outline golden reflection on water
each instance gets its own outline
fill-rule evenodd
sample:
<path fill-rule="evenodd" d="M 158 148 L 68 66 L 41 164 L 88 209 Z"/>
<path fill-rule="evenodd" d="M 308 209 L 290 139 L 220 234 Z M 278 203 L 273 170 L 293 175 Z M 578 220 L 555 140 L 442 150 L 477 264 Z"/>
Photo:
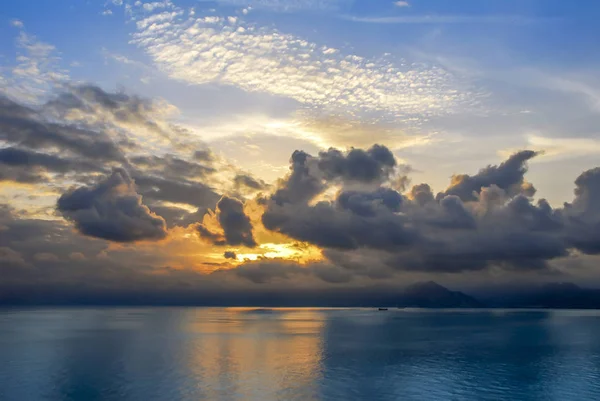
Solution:
<path fill-rule="evenodd" d="M 224 400 L 291 401 L 318 400 L 512 400 L 600 400 L 600 313 L 571 311 L 515 311 L 499 314 L 488 311 L 424 311 L 348 309 L 324 310 L 307 309 L 141 308 L 72 308 L 50 309 L 0 310 L 0 400 L 146 401 L 151 400 L 211 401 Z"/>
<path fill-rule="evenodd" d="M 185 321 L 186 326 L 185 331 L 190 333 L 193 344 L 190 344 L 189 367 L 198 379 L 198 387 L 207 399 L 218 399 L 225 389 L 228 394 L 234 394 L 245 399 L 269 399 L 268 395 L 295 398 L 300 394 L 311 394 L 316 398 L 318 378 L 321 373 L 322 339 L 322 331 L 325 319 L 322 311 L 307 309 L 277 309 L 231 308 L 226 310 L 191 310 Z M 210 388 L 205 383 L 215 383 Z"/>

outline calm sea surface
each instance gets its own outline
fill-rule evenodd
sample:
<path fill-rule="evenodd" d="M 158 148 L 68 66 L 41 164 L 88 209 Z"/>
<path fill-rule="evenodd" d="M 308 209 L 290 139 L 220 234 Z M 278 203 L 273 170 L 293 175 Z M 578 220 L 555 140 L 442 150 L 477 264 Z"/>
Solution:
<path fill-rule="evenodd" d="M 0 309 L 0 401 L 69 400 L 261 400 L 600 400 L 600 312 L 564 311 L 464 311 L 341 309 L 278 309 L 274 310 L 227 308 L 65 308 L 61 309 Z"/>

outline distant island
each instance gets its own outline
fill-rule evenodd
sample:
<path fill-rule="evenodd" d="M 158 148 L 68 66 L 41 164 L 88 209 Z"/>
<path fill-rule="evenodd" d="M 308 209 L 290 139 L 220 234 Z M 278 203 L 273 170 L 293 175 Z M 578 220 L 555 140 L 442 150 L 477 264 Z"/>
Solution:
<path fill-rule="evenodd" d="M 409 286 L 398 296 L 396 303 L 403 307 L 440 308 L 530 308 L 567 309 L 600 309 L 600 289 L 584 289 L 572 283 L 552 283 L 533 287 L 524 287 L 517 289 L 498 291 L 485 297 L 475 297 L 459 291 L 452 291 L 434 282 L 417 283 Z"/>
<path fill-rule="evenodd" d="M 35 298 L 14 296 L 8 294 L 0 295 L 0 305 L 5 306 L 145 306 L 192 306 L 233 307 L 242 306 L 267 308 L 280 307 L 358 307 L 389 308 L 466 308 L 470 309 L 483 308 L 537 308 L 560 309 L 600 309 L 600 290 L 582 288 L 572 283 L 555 283 L 540 285 L 524 285 L 516 286 L 480 288 L 468 294 L 461 291 L 454 291 L 433 281 L 414 283 L 402 288 L 398 288 L 384 285 L 364 288 L 360 291 L 348 288 L 330 289 L 326 291 L 266 291 L 237 294 L 222 292 L 210 292 L 167 293 L 150 295 L 138 292 L 117 293 L 110 296 L 84 291 L 74 294 L 68 294 L 57 292 L 39 293 Z"/>
<path fill-rule="evenodd" d="M 453 291 L 433 281 L 411 284 L 401 292 L 393 299 L 386 300 L 385 304 L 403 307 L 436 308 L 527 308 L 562 309 L 600 309 L 600 289 L 584 289 L 572 283 L 552 283 L 533 287 L 524 287 L 517 289 L 500 290 L 485 297 L 477 297 L 458 291 Z"/>
<path fill-rule="evenodd" d="M 479 308 L 484 306 L 482 303 L 473 297 L 459 291 L 452 291 L 445 287 L 433 281 L 414 283 L 407 287 L 398 295 L 396 299 L 388 301 L 399 307 L 439 308 Z"/>

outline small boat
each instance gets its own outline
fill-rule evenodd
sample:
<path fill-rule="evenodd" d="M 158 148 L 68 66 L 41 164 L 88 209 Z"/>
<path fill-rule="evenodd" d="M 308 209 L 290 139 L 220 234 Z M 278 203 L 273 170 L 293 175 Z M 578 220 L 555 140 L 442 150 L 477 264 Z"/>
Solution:
<path fill-rule="evenodd" d="M 383 308 L 381 307 L 377 309 L 380 311 L 386 311 L 389 309 L 387 308 Z"/>

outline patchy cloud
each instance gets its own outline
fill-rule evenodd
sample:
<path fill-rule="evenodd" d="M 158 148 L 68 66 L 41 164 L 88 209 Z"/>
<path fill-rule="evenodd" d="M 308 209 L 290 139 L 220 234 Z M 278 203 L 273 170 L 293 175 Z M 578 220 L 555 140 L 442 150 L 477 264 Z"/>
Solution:
<path fill-rule="evenodd" d="M 321 153 L 315 158 L 305 153 L 296 151 L 292 156 L 290 174 L 273 195 L 262 220 L 266 228 L 288 235 L 299 240 L 310 242 L 320 246 L 342 249 L 356 249 L 360 247 L 371 247 L 379 249 L 386 249 L 409 246 L 416 238 L 417 234 L 409 225 L 405 217 L 397 213 L 403 198 L 394 190 L 382 188 L 372 191 L 355 191 L 338 193 L 336 202 L 321 201 L 312 206 L 309 202 L 322 193 L 337 179 L 362 182 L 380 182 L 390 175 L 387 169 L 392 169 L 396 164 L 396 160 L 389 150 L 383 146 L 375 145 L 367 151 L 353 149 L 346 153 L 333 149 Z"/>
<path fill-rule="evenodd" d="M 214 232 L 204 224 L 199 224 L 197 228 L 200 235 L 211 240 L 216 245 L 243 245 L 249 247 L 255 247 L 257 245 L 252 232 L 253 228 L 250 220 L 244 211 L 244 205 L 240 200 L 226 196 L 223 196 L 216 205 L 215 216 L 222 232 Z"/>
<path fill-rule="evenodd" d="M 592 254 L 600 254 L 600 167 L 583 172 L 576 180 L 575 197 L 572 203 L 566 204 L 564 212 L 567 218 L 569 231 L 568 236 L 569 242 L 575 247 L 585 253 Z"/>
<path fill-rule="evenodd" d="M 435 197 L 427 184 L 416 184 L 405 196 L 391 188 L 385 175 L 378 182 L 379 187 L 348 190 L 339 190 L 332 201 L 314 201 L 334 184 L 333 175 L 324 174 L 318 162 L 323 156 L 316 157 L 297 152 L 292 156 L 290 173 L 273 194 L 262 217 L 262 223 L 267 228 L 326 249 L 359 252 L 369 251 L 371 256 L 365 263 L 374 266 L 374 270 L 389 269 L 394 271 L 459 272 L 487 269 L 493 267 L 509 270 L 534 270 L 547 269 L 549 260 L 568 256 L 572 248 L 588 253 L 595 253 L 600 237 L 597 232 L 598 214 L 590 199 L 600 198 L 600 191 L 596 191 L 596 176 L 600 176 L 595 170 L 588 171 L 576 180 L 576 197 L 573 203 L 555 211 L 543 198 L 533 203 L 534 187 L 525 181 L 526 163 L 537 154 L 528 150 L 516 153 L 500 164 L 487 166 L 476 174 L 455 176 L 449 188 Z M 371 177 L 372 166 L 367 163 L 357 163 L 354 176 Z M 353 263 L 331 260 L 353 270 Z M 359 274 L 372 275 L 369 268 Z M 339 157 L 344 158 L 344 153 L 331 151 Z M 386 165 L 393 166 L 396 162 L 392 159 Z M 346 157 L 344 163 L 353 158 Z M 291 196 L 297 193 L 305 196 Z"/>
<path fill-rule="evenodd" d="M 134 42 L 151 56 L 158 67 L 174 79 L 198 85 L 212 82 L 239 87 L 245 91 L 266 93 L 294 99 L 307 107 L 338 111 L 342 108 L 351 113 L 366 112 L 381 112 L 394 116 L 417 116 L 422 117 L 450 113 L 456 108 L 474 103 L 475 97 L 449 72 L 440 67 L 428 67 L 416 64 L 398 65 L 387 59 L 368 59 L 336 49 L 309 42 L 301 38 L 268 28 L 259 28 L 240 20 L 215 17 L 183 18 L 176 7 L 172 10 L 137 21 L 138 32 L 134 36 Z"/>
<path fill-rule="evenodd" d="M 126 171 L 122 169 L 115 169 L 111 175 L 91 187 L 82 187 L 68 191 L 59 198 L 57 208 L 65 218 L 74 223 L 76 227 L 82 234 L 117 242 L 132 242 L 142 240 L 157 240 L 166 237 L 166 224 L 164 219 L 150 212 L 147 206 L 143 205 L 141 196 L 137 194 L 134 182 Z"/>
<path fill-rule="evenodd" d="M 15 98 L 28 102 L 34 102 L 45 96 L 50 89 L 63 83 L 69 79 L 68 73 L 61 65 L 61 58 L 53 45 L 39 40 L 33 35 L 26 32 L 23 22 L 19 20 L 12 20 L 11 24 L 20 30 L 16 41 L 16 45 L 19 51 L 15 63 L 11 65 L 7 64 L 5 68 L 10 71 L 6 80 L 0 80 L 0 89 Z"/>
<path fill-rule="evenodd" d="M 247 174 L 239 174 L 234 177 L 234 186 L 236 190 L 244 192 L 249 190 L 254 191 L 259 191 L 267 189 L 268 185 L 264 181 L 251 176 Z"/>
<path fill-rule="evenodd" d="M 0 151 L 0 180 L 28 184 L 43 184 L 51 191 L 77 183 L 88 184 L 95 182 L 98 176 L 110 173 L 111 169 L 125 166 L 137 185 L 137 190 L 145 199 L 152 211 L 163 214 L 170 226 L 189 225 L 201 220 L 205 210 L 214 206 L 221 196 L 215 186 L 230 187 L 232 183 L 223 180 L 225 175 L 243 174 L 238 170 L 232 169 L 208 149 L 195 136 L 166 121 L 170 107 L 159 101 L 153 101 L 123 92 L 108 92 L 92 84 L 66 86 L 44 102 L 31 105 L 0 95 L 0 140 L 5 145 Z M 183 155 L 182 149 L 189 153 L 189 158 Z"/>
<path fill-rule="evenodd" d="M 352 149 L 345 154 L 338 150 L 332 148 L 319 154 L 318 168 L 324 173 L 326 179 L 332 180 L 339 178 L 345 181 L 354 181 L 368 183 L 386 181 L 393 172 L 393 170 L 396 165 L 396 159 L 387 147 L 379 145 L 375 145 L 366 151 L 359 149 Z"/>
<path fill-rule="evenodd" d="M 0 247 L 0 261 L 4 265 L 10 265 L 8 264 L 16 265 L 25 266 L 26 264 L 21 254 L 8 247 Z"/>
<path fill-rule="evenodd" d="M 125 89 L 109 90 L 90 83 L 71 83 L 62 58 L 59 49 L 27 32 L 22 21 L 12 20 L 17 52 L 15 60 L 5 59 L 0 86 L 0 299 L 46 302 L 69 299 L 84 302 L 230 303 L 295 302 L 299 299 L 349 300 L 393 296 L 397 286 L 421 276 L 468 282 L 473 278 L 542 279 L 551 274 L 576 274 L 585 265 L 592 277 L 600 252 L 600 173 L 597 168 L 584 171 L 575 179 L 573 200 L 555 207 L 537 194 L 526 165 L 536 157 L 591 156 L 599 152 L 598 141 L 589 138 L 599 96 L 591 78 L 536 77 L 520 73 L 526 84 L 505 77 L 513 72 L 474 70 L 469 62 L 449 55 L 397 52 L 377 56 L 377 49 L 328 43 L 317 31 L 301 37 L 301 26 L 258 25 L 275 12 L 297 12 L 304 16 L 329 13 L 347 28 L 361 24 L 530 24 L 552 19 L 505 15 L 419 15 L 404 12 L 413 2 L 388 0 L 389 15 L 366 14 L 346 0 L 219 0 L 183 9 L 170 0 L 142 1 L 107 0 L 93 13 L 124 14 L 132 31 L 131 44 L 148 55 L 152 68 L 130 58 L 102 51 L 129 72 L 151 73 L 157 85 L 144 88 L 152 92 L 164 89 L 164 78 L 198 86 L 173 99 L 179 105 L 196 107 L 191 115 L 180 115 L 180 110 L 166 100 L 144 98 Z M 527 150 L 518 150 L 514 135 L 502 161 L 453 177 L 447 188 L 420 178 L 429 163 L 441 168 L 448 157 L 417 146 L 463 136 L 471 125 L 497 131 L 507 123 L 484 123 L 521 120 L 515 135 L 521 136 L 523 127 L 542 134 L 526 136 Z M 506 80 L 501 97 L 525 85 L 537 87 L 509 108 L 482 110 L 480 102 L 494 100 L 463 80 L 464 74 L 476 78 L 472 83 L 487 91 Z M 570 110 L 553 119 L 527 102 L 540 93 L 578 95 Z M 454 150 L 462 156 L 481 155 L 483 149 L 458 142 Z M 418 170 L 407 168 L 394 154 L 409 152 Z M 399 58 L 406 55 L 429 61 L 423 65 Z M 212 113 L 224 107 L 231 112 L 225 117 Z M 569 139 L 561 131 L 567 128 L 579 138 Z M 556 184 L 550 179 L 533 182 L 540 186 Z M 73 55 L 90 68 L 92 61 Z"/>
<path fill-rule="evenodd" d="M 525 164 L 529 160 L 539 153 L 532 151 L 521 151 L 512 155 L 504 162 L 497 166 L 489 166 L 480 170 L 476 175 L 470 176 L 465 174 L 453 175 L 451 185 L 442 193 L 438 194 L 439 198 L 449 195 L 455 195 L 464 201 L 471 201 L 476 200 L 477 196 L 483 187 L 488 187 L 492 184 L 507 192 L 510 197 L 519 194 L 531 196 L 535 195 L 535 188 L 530 184 L 525 181 L 524 176 L 527 170 Z"/>
<path fill-rule="evenodd" d="M 227 259 L 234 259 L 234 261 L 237 257 L 236 253 L 232 251 L 226 251 L 223 256 Z"/>
<path fill-rule="evenodd" d="M 0 149 L 0 165 L 3 169 L 0 173 L 0 181 L 12 181 L 24 183 L 36 183 L 48 181 L 49 179 L 46 173 L 54 173 L 65 174 L 71 172 L 86 172 L 101 171 L 102 167 L 97 164 L 81 159 L 77 159 L 61 158 L 57 156 L 13 147 L 9 147 Z"/>
<path fill-rule="evenodd" d="M 53 122 L 46 118 L 42 111 L 22 105 L 5 97 L 0 97 L 0 140 L 32 149 L 50 149 L 58 147 L 75 155 L 95 160 L 113 161 L 123 161 L 124 157 L 120 149 L 106 133 L 85 128 L 75 124 Z"/>

